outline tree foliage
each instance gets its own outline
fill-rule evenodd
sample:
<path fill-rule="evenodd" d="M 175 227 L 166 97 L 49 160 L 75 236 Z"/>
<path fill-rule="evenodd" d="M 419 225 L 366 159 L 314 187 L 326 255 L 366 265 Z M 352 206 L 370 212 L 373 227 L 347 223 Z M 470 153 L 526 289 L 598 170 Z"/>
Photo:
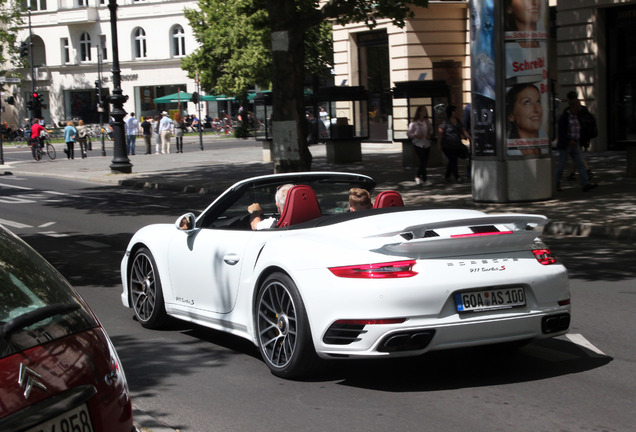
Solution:
<path fill-rule="evenodd" d="M 19 45 L 17 42 L 17 36 L 18 26 L 23 23 L 22 18 L 20 14 L 21 8 L 16 0 L 0 0 L 0 64 L 5 64 L 10 63 L 17 67 L 21 65 L 21 60 L 19 56 Z M 1 68 L 0 75 L 4 75 L 5 68 Z"/>
<path fill-rule="evenodd" d="M 267 10 L 255 7 L 254 0 L 199 0 L 199 10 L 191 9 L 184 11 L 200 47 L 193 53 L 183 59 L 182 68 L 187 71 L 192 78 L 198 70 L 202 88 L 209 92 L 231 95 L 242 95 L 256 85 L 264 89 L 271 89 L 271 73 L 272 61 L 270 28 Z M 325 74 L 331 65 L 332 53 L 330 23 L 322 22 L 310 29 L 307 40 L 307 58 L 305 62 L 307 72 L 313 74 Z"/>
<path fill-rule="evenodd" d="M 202 47 L 184 60 L 182 67 L 190 72 L 191 77 L 198 70 L 204 90 L 241 95 L 253 84 L 268 89 L 270 81 L 273 95 L 272 129 L 275 171 L 292 171 L 311 169 L 311 156 L 306 143 L 306 122 L 303 91 L 305 75 L 325 68 L 330 62 L 332 42 L 328 23 L 344 24 L 362 21 L 370 28 L 375 27 L 380 19 L 387 19 L 401 28 L 414 14 L 410 7 L 428 5 L 428 0 L 314 0 L 199 0 L 199 11 L 185 12 Z"/>

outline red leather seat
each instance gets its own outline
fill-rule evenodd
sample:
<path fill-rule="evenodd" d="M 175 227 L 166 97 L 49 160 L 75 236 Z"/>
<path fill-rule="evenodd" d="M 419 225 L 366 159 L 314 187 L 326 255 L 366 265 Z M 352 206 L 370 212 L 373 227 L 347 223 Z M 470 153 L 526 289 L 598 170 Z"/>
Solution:
<path fill-rule="evenodd" d="M 404 205 L 401 195 L 396 191 L 391 190 L 387 191 L 383 191 L 378 194 L 374 203 L 373 208 L 398 207 L 403 207 Z"/>
<path fill-rule="evenodd" d="M 285 201 L 285 205 L 280 218 L 276 227 L 287 227 L 311 220 L 318 218 L 322 215 L 318 201 L 314 191 L 309 185 L 296 185 L 288 191 Z"/>

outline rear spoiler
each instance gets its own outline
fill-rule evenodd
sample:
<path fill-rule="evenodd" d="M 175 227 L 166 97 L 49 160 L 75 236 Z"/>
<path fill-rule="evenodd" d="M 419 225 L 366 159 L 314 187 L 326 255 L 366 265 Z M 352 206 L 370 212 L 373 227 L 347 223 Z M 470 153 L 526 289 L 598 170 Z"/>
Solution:
<path fill-rule="evenodd" d="M 416 258 L 435 257 L 442 257 L 499 252 L 506 252 L 527 249 L 541 233 L 548 220 L 545 216 L 537 215 L 503 214 L 499 215 L 487 215 L 479 217 L 449 220 L 411 226 L 397 232 L 387 233 L 374 237 L 401 237 L 404 241 L 386 244 L 373 252 L 386 254 L 407 256 Z M 438 231 L 450 228 L 467 228 L 460 233 L 449 235 Z M 494 226 L 505 226 L 504 230 L 494 228 Z"/>

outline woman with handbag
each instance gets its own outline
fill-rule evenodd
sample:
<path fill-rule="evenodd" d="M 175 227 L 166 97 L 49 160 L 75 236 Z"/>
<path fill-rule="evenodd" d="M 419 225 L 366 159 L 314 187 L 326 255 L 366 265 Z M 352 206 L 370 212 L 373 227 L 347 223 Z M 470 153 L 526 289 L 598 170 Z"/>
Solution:
<path fill-rule="evenodd" d="M 426 186 L 433 185 L 427 178 L 427 166 L 430 153 L 430 140 L 433 131 L 433 127 L 429 119 L 426 106 L 419 106 L 415 113 L 413 121 L 408 126 L 407 135 L 413 144 L 419 160 L 419 167 L 415 179 L 416 184 Z"/>
<path fill-rule="evenodd" d="M 79 120 L 78 125 L 76 128 L 77 132 L 77 137 L 76 141 L 79 143 L 81 155 L 82 159 L 87 157 L 87 128 L 85 125 L 83 120 Z"/>
<path fill-rule="evenodd" d="M 470 136 L 463 126 L 459 117 L 460 113 L 456 106 L 450 104 L 446 109 L 446 113 L 447 119 L 441 123 L 438 129 L 438 148 L 446 157 L 448 161 L 446 168 L 445 178 L 447 182 L 451 182 L 451 174 L 455 177 L 456 182 L 461 183 L 462 180 L 458 172 L 458 159 L 461 158 L 463 159 L 469 156 L 467 147 L 462 143 L 462 139 L 470 139 Z"/>

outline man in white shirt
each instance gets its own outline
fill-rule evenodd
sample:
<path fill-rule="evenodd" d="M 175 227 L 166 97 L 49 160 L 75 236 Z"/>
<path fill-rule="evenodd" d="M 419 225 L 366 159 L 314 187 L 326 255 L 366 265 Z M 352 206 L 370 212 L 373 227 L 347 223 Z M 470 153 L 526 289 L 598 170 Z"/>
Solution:
<path fill-rule="evenodd" d="M 170 153 L 170 137 L 173 131 L 173 123 L 166 111 L 163 111 L 161 120 L 159 124 L 159 133 L 161 137 L 162 147 L 162 154 Z"/>
<path fill-rule="evenodd" d="M 135 145 L 136 139 L 139 129 L 139 123 L 136 117 L 134 112 L 130 114 L 130 118 L 126 122 L 126 134 L 127 138 L 126 143 L 127 155 L 135 155 Z"/>
<path fill-rule="evenodd" d="M 252 230 L 259 230 L 272 228 L 276 227 L 279 218 L 273 217 L 262 219 L 262 215 L 263 211 L 259 203 L 253 203 L 248 208 L 248 212 L 250 215 L 250 223 Z M 286 197 L 289 191 L 294 185 L 292 184 L 285 184 L 278 188 L 275 195 L 275 200 L 279 215 L 284 208 Z"/>

